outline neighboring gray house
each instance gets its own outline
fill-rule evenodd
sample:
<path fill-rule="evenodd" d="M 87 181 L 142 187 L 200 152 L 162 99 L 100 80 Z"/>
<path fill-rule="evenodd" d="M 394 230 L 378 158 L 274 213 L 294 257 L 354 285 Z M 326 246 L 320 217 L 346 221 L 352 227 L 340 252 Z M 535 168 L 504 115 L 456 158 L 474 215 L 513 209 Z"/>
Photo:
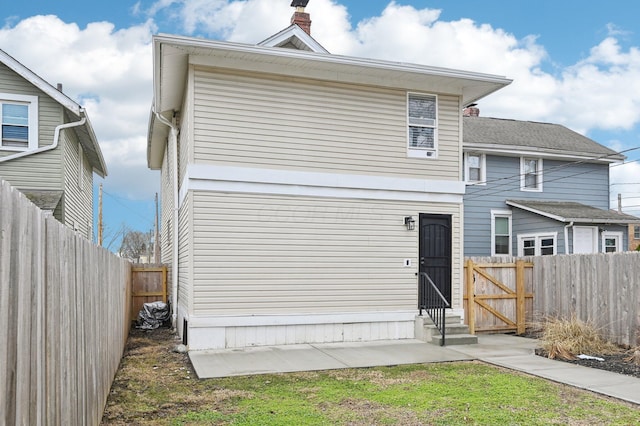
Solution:
<path fill-rule="evenodd" d="M 93 172 L 103 177 L 108 173 L 95 135 L 85 110 L 75 102 L 6 53 L 0 49 L 0 178 L 7 181 L 22 192 L 42 210 L 51 212 L 53 216 L 88 239 L 92 238 L 93 218 Z"/>
<path fill-rule="evenodd" d="M 483 256 L 504 255 L 521 256 L 625 251 L 628 246 L 627 227 L 629 223 L 640 223 L 640 219 L 609 210 L 609 164 L 623 161 L 625 157 L 561 125 L 545 123 L 480 117 L 478 109 L 473 106 L 465 109 L 463 120 L 464 175 L 468 185 L 464 200 L 464 256 Z"/>
<path fill-rule="evenodd" d="M 171 264 L 172 303 L 179 332 L 191 350 L 262 345 L 414 338 L 418 301 L 418 273 L 430 270 L 455 312 L 462 313 L 462 204 L 465 187 L 459 162 L 462 156 L 461 107 L 511 83 L 505 77 L 424 66 L 328 54 L 308 33 L 307 13 L 297 10 L 291 26 L 257 45 L 251 45 L 166 35 L 154 36 L 154 94 L 147 149 L 149 167 L 162 171 L 162 261 Z"/>

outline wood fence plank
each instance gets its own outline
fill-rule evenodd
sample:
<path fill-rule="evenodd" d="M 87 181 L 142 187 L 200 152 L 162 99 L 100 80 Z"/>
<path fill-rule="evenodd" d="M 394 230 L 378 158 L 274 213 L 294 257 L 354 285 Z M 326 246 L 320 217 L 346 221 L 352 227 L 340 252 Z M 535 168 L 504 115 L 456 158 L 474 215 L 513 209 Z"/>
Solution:
<path fill-rule="evenodd" d="M 47 217 L 21 194 L 0 180 L 0 324 L 0 424 L 99 424 L 109 391 L 123 352 L 129 327 L 131 297 L 130 264 L 103 249 L 93 245 L 51 217 Z"/>

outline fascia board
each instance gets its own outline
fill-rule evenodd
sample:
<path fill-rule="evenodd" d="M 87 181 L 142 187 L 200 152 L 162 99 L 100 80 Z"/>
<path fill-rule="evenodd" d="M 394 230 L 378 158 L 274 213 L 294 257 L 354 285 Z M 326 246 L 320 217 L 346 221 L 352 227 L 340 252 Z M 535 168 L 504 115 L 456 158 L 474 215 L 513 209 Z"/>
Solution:
<path fill-rule="evenodd" d="M 81 107 L 75 102 L 54 87 L 25 66 L 2 50 L 0 48 L 0 61 L 12 70 L 52 98 L 68 110 L 77 116 L 81 116 Z"/>
<path fill-rule="evenodd" d="M 466 152 L 476 152 L 491 153 L 504 156 L 533 156 L 551 159 L 568 160 L 595 161 L 609 163 L 615 163 L 623 161 L 626 157 L 623 155 L 615 153 L 607 156 L 595 154 L 591 156 L 565 151 L 559 153 L 540 148 L 525 147 L 524 149 L 520 149 L 506 148 L 502 145 L 469 143 L 463 143 L 463 150 Z"/>

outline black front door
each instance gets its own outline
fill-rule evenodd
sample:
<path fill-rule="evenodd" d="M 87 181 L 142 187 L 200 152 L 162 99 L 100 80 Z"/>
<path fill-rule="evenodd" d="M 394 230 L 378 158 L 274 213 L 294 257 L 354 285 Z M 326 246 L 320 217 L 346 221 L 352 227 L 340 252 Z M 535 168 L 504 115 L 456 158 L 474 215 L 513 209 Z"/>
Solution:
<path fill-rule="evenodd" d="M 420 213 L 419 218 L 419 273 L 425 272 L 435 284 L 450 305 L 451 303 L 452 250 L 451 215 L 427 214 Z"/>

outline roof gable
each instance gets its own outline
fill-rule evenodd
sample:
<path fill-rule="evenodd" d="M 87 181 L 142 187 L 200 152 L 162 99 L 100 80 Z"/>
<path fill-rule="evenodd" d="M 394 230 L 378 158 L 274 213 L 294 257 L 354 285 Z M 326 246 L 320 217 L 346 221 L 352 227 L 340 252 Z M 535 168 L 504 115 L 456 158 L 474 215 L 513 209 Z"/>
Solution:
<path fill-rule="evenodd" d="M 79 121 L 85 119 L 84 125 L 75 128 L 76 133 L 80 141 L 94 171 L 99 175 L 103 177 L 107 175 L 107 169 L 98 142 L 91 124 L 84 108 L 29 69 L 15 59 L 0 48 L 0 62 L 60 104 L 69 114 L 72 120 Z"/>
<path fill-rule="evenodd" d="M 292 25 L 279 32 L 257 44 L 259 46 L 288 48 L 313 52 L 320 53 L 329 53 L 327 50 L 301 28 L 296 24 L 292 24 Z"/>
<path fill-rule="evenodd" d="M 478 149 L 489 152 L 503 152 L 516 151 L 520 153 L 528 148 L 537 152 L 566 157 L 585 158 L 607 162 L 623 161 L 626 157 L 590 139 L 559 124 L 481 117 L 463 117 L 463 144 L 466 149 Z"/>

